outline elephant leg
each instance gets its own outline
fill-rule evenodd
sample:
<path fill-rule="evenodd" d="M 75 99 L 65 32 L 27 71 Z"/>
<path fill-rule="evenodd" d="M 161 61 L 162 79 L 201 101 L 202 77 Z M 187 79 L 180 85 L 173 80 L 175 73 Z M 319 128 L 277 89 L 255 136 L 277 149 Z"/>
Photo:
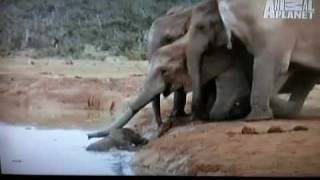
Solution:
<path fill-rule="evenodd" d="M 281 82 L 282 84 L 284 80 L 287 75 L 286 73 L 284 77 L 282 77 L 283 72 L 287 72 L 288 68 L 287 65 L 283 67 L 281 62 L 284 61 L 284 62 L 289 61 L 290 56 L 285 59 L 286 56 L 280 51 L 274 50 L 276 49 L 271 49 L 271 51 L 266 51 L 254 58 L 253 77 L 252 88 L 250 101 L 251 105 L 251 111 L 246 118 L 247 121 L 262 120 L 273 119 L 273 112 L 270 106 L 270 100 L 272 96 L 276 93 L 278 88 L 281 87 Z M 283 63 L 288 65 L 290 63 Z"/>
<path fill-rule="evenodd" d="M 154 114 L 154 117 L 159 128 L 161 126 L 163 122 L 162 123 L 161 115 L 160 100 L 160 95 L 156 95 L 153 100 L 152 103 L 153 110 Z"/>
<path fill-rule="evenodd" d="M 217 95 L 215 103 L 210 112 L 210 120 L 221 120 L 229 118 L 229 113 L 234 105 L 236 101 L 242 97 L 247 96 L 250 92 L 249 86 L 244 74 L 242 73 L 240 69 L 235 66 L 231 67 L 227 70 L 227 71 L 222 74 L 216 79 Z"/>
<path fill-rule="evenodd" d="M 203 101 L 201 89 L 201 85 L 200 68 L 200 62 L 196 60 L 190 60 L 192 61 L 187 61 L 187 64 L 189 72 L 191 78 L 192 86 L 192 119 L 198 119 L 196 118 L 204 119 L 203 116 L 203 109 L 205 109 L 204 105 L 202 103 Z"/>
<path fill-rule="evenodd" d="M 281 91 L 284 92 L 291 93 L 289 100 L 290 101 L 285 101 L 277 97 L 272 98 L 271 102 L 271 106 L 275 111 L 275 116 L 281 118 L 288 118 L 293 117 L 299 114 L 307 97 L 317 82 L 318 81 L 318 77 L 312 74 L 298 73 L 297 73 L 290 77 L 290 78 L 286 83 L 283 90 Z"/>
<path fill-rule="evenodd" d="M 274 116 L 277 118 L 289 118 L 292 111 L 293 108 L 294 110 L 294 106 L 295 106 L 293 102 L 287 101 L 282 99 L 277 96 L 275 96 L 271 98 L 270 105 L 273 110 Z"/>
<path fill-rule="evenodd" d="M 293 103 L 293 105 L 294 105 L 292 109 L 290 109 L 290 114 L 294 115 L 293 116 L 298 114 L 301 110 L 306 99 L 310 92 L 314 87 L 317 81 L 318 81 L 318 77 L 317 77 L 299 76 L 297 80 L 297 83 L 300 85 L 297 85 L 292 89 L 290 99 L 289 97 L 289 102 Z"/>
<path fill-rule="evenodd" d="M 185 116 L 186 114 L 184 109 L 186 104 L 186 94 L 183 88 L 182 88 L 178 89 L 178 90 L 174 92 L 174 100 L 172 112 L 171 111 L 170 117 L 174 117 Z"/>

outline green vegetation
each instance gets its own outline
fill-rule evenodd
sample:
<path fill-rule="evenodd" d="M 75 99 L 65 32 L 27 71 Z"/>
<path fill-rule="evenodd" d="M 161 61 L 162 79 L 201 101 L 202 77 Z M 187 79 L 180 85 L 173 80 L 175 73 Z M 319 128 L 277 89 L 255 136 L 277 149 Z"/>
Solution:
<path fill-rule="evenodd" d="M 13 52 L 31 48 L 35 49 L 37 53 L 35 56 L 39 57 L 50 56 L 55 56 L 79 58 L 96 58 L 103 59 L 103 54 L 122 55 L 126 56 L 130 59 L 145 59 L 147 33 L 154 19 L 163 14 L 171 7 L 179 5 L 188 6 L 200 0 L 0 0 L 0 55 L 8 55 Z M 95 52 L 100 52 L 98 57 L 88 51 L 88 48 Z"/>

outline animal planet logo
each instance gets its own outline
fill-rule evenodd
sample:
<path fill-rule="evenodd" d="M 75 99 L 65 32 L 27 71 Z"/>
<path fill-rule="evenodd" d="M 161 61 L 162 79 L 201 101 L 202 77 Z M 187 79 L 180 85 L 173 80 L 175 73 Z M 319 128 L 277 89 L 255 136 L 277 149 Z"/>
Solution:
<path fill-rule="evenodd" d="M 267 0 L 265 9 L 264 14 L 264 18 L 273 19 L 304 19 L 311 20 L 313 17 L 315 13 L 314 5 L 313 0 Z"/>

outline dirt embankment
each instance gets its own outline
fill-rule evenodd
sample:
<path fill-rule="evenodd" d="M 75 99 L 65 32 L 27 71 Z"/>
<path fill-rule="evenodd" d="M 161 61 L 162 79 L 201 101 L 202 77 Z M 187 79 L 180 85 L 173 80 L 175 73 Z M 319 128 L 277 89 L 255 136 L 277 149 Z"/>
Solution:
<path fill-rule="evenodd" d="M 166 134 L 162 137 L 154 140 L 138 152 L 133 162 L 135 170 L 138 174 L 159 175 L 186 175 L 209 176 L 315 176 L 319 176 L 320 162 L 320 107 L 320 92 L 317 86 L 310 94 L 301 115 L 295 119 L 278 119 L 270 121 L 248 122 L 241 121 L 204 123 L 200 121 L 188 122 L 188 118 L 184 118 L 176 119 L 176 125 Z M 147 123 L 149 121 L 141 119 L 140 122 L 136 121 L 137 126 Z M 190 98 L 189 96 L 188 107 L 190 113 Z M 165 111 L 169 112 L 168 107 Z"/>
<path fill-rule="evenodd" d="M 320 162 L 320 118 L 302 118 L 295 120 L 278 120 L 249 123 L 240 121 L 226 122 L 216 122 L 206 123 L 198 121 L 190 122 L 188 117 L 174 120 L 176 123 L 172 129 L 162 137 L 153 139 L 137 153 L 134 162 L 134 167 L 137 174 L 191 175 L 280 176 L 319 176 Z M 70 128 L 89 128 L 96 129 L 107 125 L 111 116 L 116 117 L 117 113 L 128 100 L 135 96 L 142 84 L 146 68 L 146 62 L 124 62 L 76 61 L 72 63 L 57 59 L 27 60 L 21 56 L 17 58 L 0 60 L 0 120 L 4 122 L 19 124 L 23 123 L 47 127 Z M 156 125 L 153 121 L 151 107 L 147 106 L 130 121 L 128 125 L 146 137 L 152 137 L 156 129 Z M 302 115 L 320 116 L 320 90 L 316 87 L 309 97 Z M 162 114 L 165 120 L 173 104 L 170 98 L 162 102 Z M 279 127 L 285 132 L 273 133 L 265 133 L 273 126 Z M 289 131 L 296 125 L 307 127 L 307 131 Z M 248 133 L 242 134 L 243 127 L 254 128 L 257 133 Z M 190 95 L 188 99 L 187 112 L 190 112 Z"/>
<path fill-rule="evenodd" d="M 154 140 L 138 153 L 135 159 L 136 171 L 142 174 L 172 174 L 181 175 L 248 176 L 319 176 L 320 159 L 320 120 L 278 120 L 250 123 L 238 122 L 205 123 L 196 122 L 183 126 L 174 128 L 162 138 Z M 290 130 L 293 126 L 302 124 L 310 129 L 306 131 L 294 131 L 278 133 L 264 133 L 272 126 L 279 126 L 286 130 Z M 260 134 L 242 134 L 242 128 L 246 126 L 254 128 L 263 133 Z"/>

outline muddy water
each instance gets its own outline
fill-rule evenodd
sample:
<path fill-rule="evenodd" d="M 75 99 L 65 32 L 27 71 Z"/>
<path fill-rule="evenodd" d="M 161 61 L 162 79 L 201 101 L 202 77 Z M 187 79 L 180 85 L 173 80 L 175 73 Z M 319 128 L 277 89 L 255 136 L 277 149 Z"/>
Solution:
<path fill-rule="evenodd" d="M 84 149 L 95 140 L 88 141 L 86 135 L 90 131 L 73 129 L 40 129 L 30 126 L 19 126 L 0 123 L 0 148 L 1 168 L 2 174 L 47 175 L 133 175 L 133 171 L 130 167 L 131 160 L 134 154 L 133 152 L 113 151 L 106 153 L 100 153 L 88 152 Z"/>

